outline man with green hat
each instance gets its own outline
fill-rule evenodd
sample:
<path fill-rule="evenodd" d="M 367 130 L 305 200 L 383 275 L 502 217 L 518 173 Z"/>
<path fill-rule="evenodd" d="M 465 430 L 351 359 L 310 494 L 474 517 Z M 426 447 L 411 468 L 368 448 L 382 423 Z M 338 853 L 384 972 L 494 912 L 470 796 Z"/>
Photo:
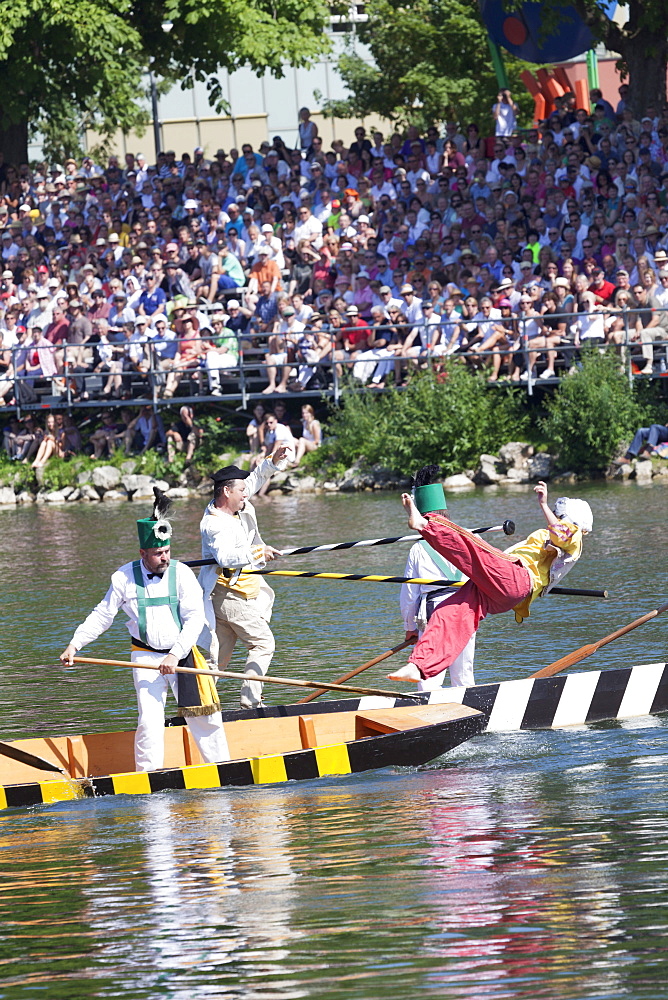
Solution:
<path fill-rule="evenodd" d="M 206 763 L 228 760 L 229 754 L 213 677 L 175 673 L 175 666 L 188 666 L 206 670 L 206 663 L 196 644 L 205 623 L 202 591 L 192 570 L 183 563 L 170 558 L 171 525 L 164 517 L 164 496 L 157 491 L 153 516 L 137 520 L 140 559 L 122 565 L 111 577 L 111 584 L 104 598 L 77 629 L 59 659 L 69 667 L 78 651 L 105 632 L 121 609 L 126 613 L 132 644 L 131 660 L 139 665 L 133 671 L 139 714 L 135 740 L 135 766 L 138 771 L 156 770 L 164 767 L 164 713 L 167 691 L 171 688 L 178 705 L 178 714 L 183 715 Z M 159 666 L 159 670 L 140 668 L 143 663 Z"/>
<path fill-rule="evenodd" d="M 400 607 L 407 639 L 417 640 L 423 633 L 435 609 L 457 592 L 457 588 L 418 584 L 403 584 L 400 593 Z M 403 575 L 408 578 L 433 578 L 464 582 L 468 578 L 428 544 L 426 540 L 422 539 L 411 546 Z M 414 477 L 413 498 L 419 513 L 424 514 L 435 512 L 444 513 L 447 507 L 443 486 L 438 480 L 441 471 L 438 466 L 424 466 Z M 449 668 L 451 685 L 467 687 L 475 684 L 473 667 L 476 637 L 474 633 L 463 650 L 453 661 Z M 422 679 L 418 685 L 418 690 L 432 691 L 443 686 L 447 670 L 443 670 L 432 677 Z"/>

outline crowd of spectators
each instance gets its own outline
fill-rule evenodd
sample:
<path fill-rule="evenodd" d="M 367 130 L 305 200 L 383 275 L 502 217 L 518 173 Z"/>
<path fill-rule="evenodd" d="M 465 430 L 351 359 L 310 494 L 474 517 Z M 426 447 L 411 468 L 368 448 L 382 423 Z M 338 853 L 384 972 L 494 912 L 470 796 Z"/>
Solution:
<path fill-rule="evenodd" d="M 648 376 L 665 363 L 668 295 L 668 109 L 647 108 L 639 121 L 627 107 L 623 85 L 615 109 L 596 90 L 590 108 L 578 108 L 569 93 L 540 127 L 487 137 L 500 123 L 456 123 L 386 135 L 357 126 L 353 143 L 324 142 L 305 108 L 300 115 L 299 148 L 289 149 L 281 138 L 214 154 L 162 152 L 153 165 L 140 153 L 98 164 L 89 157 L 30 168 L 0 163 L 0 404 L 30 405 L 41 382 L 70 399 L 220 395 L 248 375 L 256 379 L 250 395 L 328 388 L 343 373 L 375 387 L 402 383 L 417 365 L 457 353 L 491 381 L 551 378 L 573 367 L 582 343 L 611 347 Z"/>

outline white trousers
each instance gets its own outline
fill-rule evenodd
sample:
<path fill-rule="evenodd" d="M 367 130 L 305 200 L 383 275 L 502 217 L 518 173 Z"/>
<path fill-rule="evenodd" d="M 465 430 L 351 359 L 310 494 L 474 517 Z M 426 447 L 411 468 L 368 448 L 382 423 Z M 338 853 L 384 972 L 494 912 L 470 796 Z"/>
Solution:
<path fill-rule="evenodd" d="M 133 669 L 133 678 L 136 691 L 139 716 L 135 739 L 135 766 L 137 771 L 148 771 L 162 768 L 164 764 L 164 730 L 166 695 L 170 687 L 176 699 L 177 674 L 164 675 L 154 670 Z M 230 756 L 220 711 L 206 716 L 187 717 L 186 721 L 205 762 L 212 763 L 229 760 Z M 141 650 L 132 652 L 131 657 L 132 662 L 159 664 L 164 658 L 164 654 Z"/>
<path fill-rule="evenodd" d="M 450 687 L 469 687 L 474 686 L 474 663 L 476 634 L 474 634 L 463 650 L 448 668 L 436 675 L 419 681 L 417 687 L 417 691 L 431 691 L 443 687 L 446 676 L 450 672 Z"/>
<path fill-rule="evenodd" d="M 238 639 L 249 650 L 243 672 L 261 676 L 267 673 L 275 650 L 275 641 L 269 625 L 275 594 L 263 580 L 258 598 L 248 600 L 218 583 L 211 595 L 214 609 L 218 644 L 218 667 L 225 671 L 230 661 Z M 263 686 L 260 682 L 250 681 L 242 684 L 240 702 L 242 708 L 253 708 L 261 704 Z"/>

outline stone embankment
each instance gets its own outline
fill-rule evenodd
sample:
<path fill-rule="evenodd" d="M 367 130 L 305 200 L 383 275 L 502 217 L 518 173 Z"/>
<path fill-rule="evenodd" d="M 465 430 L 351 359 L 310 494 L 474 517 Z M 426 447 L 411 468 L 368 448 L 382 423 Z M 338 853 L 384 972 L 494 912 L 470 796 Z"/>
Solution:
<path fill-rule="evenodd" d="M 58 490 L 42 489 L 35 493 L 9 485 L 0 485 L 0 507 L 29 504 L 108 503 L 135 501 L 147 502 L 153 500 L 153 487 L 157 486 L 174 499 L 211 495 L 211 481 L 192 472 L 180 475 L 172 482 L 133 472 L 137 462 L 129 460 L 120 466 L 102 465 L 80 472 L 75 483 Z M 446 478 L 443 483 L 447 491 L 486 487 L 531 484 L 541 480 L 550 480 L 555 483 L 575 483 L 580 477 L 573 471 L 555 471 L 555 458 L 548 453 L 537 451 L 526 442 L 510 442 L 502 447 L 496 455 L 484 454 L 480 456 L 477 467 Z M 409 479 L 381 466 L 366 467 L 360 460 L 337 477 L 316 477 L 305 470 L 292 470 L 275 474 L 270 483 L 269 492 L 294 493 L 353 492 L 387 490 L 397 491 L 409 487 Z M 633 479 L 639 483 L 649 483 L 654 479 L 668 480 L 668 462 L 638 459 L 609 467 L 606 478 L 617 480 Z M 223 464 L 233 460 L 232 456 L 226 455 L 220 457 Z"/>

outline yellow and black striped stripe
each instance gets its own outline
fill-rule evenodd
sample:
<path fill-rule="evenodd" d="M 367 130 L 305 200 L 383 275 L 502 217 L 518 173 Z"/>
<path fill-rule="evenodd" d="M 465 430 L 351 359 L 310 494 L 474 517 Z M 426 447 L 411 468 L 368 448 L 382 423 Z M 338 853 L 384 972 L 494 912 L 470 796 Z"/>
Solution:
<path fill-rule="evenodd" d="M 416 766 L 434 759 L 482 731 L 487 719 L 481 712 L 466 717 L 407 731 L 396 732 L 333 745 L 213 764 L 194 765 L 148 772 L 129 772 L 89 778 L 82 781 L 63 779 L 26 784 L 0 786 L 0 808 L 21 807 L 72 800 L 78 798 L 119 794 L 147 794 L 164 790 L 203 789 L 230 786 L 246 786 L 351 774 L 391 766 Z"/>
<path fill-rule="evenodd" d="M 266 756 L 217 764 L 195 765 L 149 772 L 130 772 L 89 779 L 95 791 L 82 787 L 74 780 L 61 779 L 18 785 L 0 786 L 0 808 L 45 804 L 73 800 L 87 795 L 144 794 L 170 789 L 202 789 L 238 785 L 255 785 L 336 775 L 350 774 L 352 770 L 347 743 L 280 755 Z"/>

